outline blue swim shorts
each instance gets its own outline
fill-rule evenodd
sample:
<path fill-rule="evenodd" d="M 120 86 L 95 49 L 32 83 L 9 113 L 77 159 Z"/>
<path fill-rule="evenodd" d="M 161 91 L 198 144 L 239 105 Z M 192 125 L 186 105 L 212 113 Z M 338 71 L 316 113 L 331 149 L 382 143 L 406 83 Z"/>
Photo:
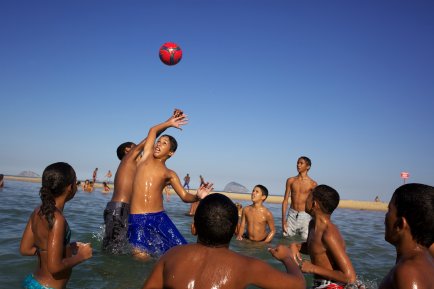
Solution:
<path fill-rule="evenodd" d="M 153 257 L 159 257 L 172 247 L 179 245 L 187 244 L 187 242 L 164 211 L 163 212 L 140 214 L 130 214 L 128 220 L 129 225 L 128 228 L 128 239 L 130 244 L 135 247 L 144 251 Z"/>
<path fill-rule="evenodd" d="M 26 276 L 26 277 L 23 281 L 22 285 L 24 289 L 54 289 L 50 287 L 47 287 L 41 284 L 34 278 L 33 274 L 30 274 Z"/>

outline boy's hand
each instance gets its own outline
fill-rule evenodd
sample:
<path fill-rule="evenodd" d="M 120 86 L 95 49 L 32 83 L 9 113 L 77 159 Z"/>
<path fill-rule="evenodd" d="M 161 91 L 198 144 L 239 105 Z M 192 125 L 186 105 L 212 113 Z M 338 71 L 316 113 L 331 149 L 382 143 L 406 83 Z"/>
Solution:
<path fill-rule="evenodd" d="M 77 250 L 76 256 L 77 255 L 81 257 L 83 261 L 91 258 L 92 256 L 92 247 L 90 243 L 88 243 L 76 242 Z"/>
<path fill-rule="evenodd" d="M 241 241 L 242 239 L 243 241 L 243 237 L 241 235 L 237 235 L 236 239 Z"/>
<path fill-rule="evenodd" d="M 182 115 L 176 117 L 172 117 L 167 121 L 171 127 L 174 127 L 179 129 L 182 130 L 181 127 L 182 126 L 187 124 L 188 122 L 188 120 L 187 115 L 183 114 L 180 114 Z"/>
<path fill-rule="evenodd" d="M 268 250 L 272 255 L 276 259 L 281 261 L 287 258 L 291 258 L 291 253 L 290 249 L 286 246 L 280 244 L 277 247 L 273 248 L 268 248 Z"/>
<path fill-rule="evenodd" d="M 313 274 L 314 269 L 314 265 L 309 261 L 301 261 L 299 264 L 299 266 L 300 270 L 304 273 L 311 273 Z"/>
<path fill-rule="evenodd" d="M 172 117 L 176 117 L 175 118 L 180 116 L 184 114 L 182 110 L 175 108 L 173 113 Z"/>
<path fill-rule="evenodd" d="M 289 248 L 290 252 L 290 257 L 298 264 L 299 264 L 303 261 L 302 260 L 301 254 L 300 254 L 298 245 L 295 243 L 291 243 L 288 248 Z"/>
<path fill-rule="evenodd" d="M 213 189 L 213 184 L 208 182 L 204 184 L 200 186 L 200 187 L 197 191 L 197 195 L 199 198 L 201 200 L 207 196 Z"/>

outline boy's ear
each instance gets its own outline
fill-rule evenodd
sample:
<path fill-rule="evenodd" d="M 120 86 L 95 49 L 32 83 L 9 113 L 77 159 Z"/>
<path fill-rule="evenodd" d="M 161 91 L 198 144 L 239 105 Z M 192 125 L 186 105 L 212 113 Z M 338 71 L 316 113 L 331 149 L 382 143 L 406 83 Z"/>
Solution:
<path fill-rule="evenodd" d="M 168 157 L 172 157 L 174 154 L 173 150 L 172 152 L 171 150 L 168 155 L 170 156 Z"/>

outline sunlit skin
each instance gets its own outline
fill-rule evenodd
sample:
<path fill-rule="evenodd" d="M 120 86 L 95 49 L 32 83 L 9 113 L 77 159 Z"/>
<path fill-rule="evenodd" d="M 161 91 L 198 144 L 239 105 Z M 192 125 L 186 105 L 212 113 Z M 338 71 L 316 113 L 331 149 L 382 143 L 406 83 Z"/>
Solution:
<path fill-rule="evenodd" d="M 434 289 L 434 260 L 427 248 L 415 242 L 412 237 L 410 227 L 405 218 L 397 216 L 397 210 L 392 198 L 388 206 L 388 211 L 385 217 L 385 240 L 395 246 L 397 255 L 395 265 L 381 282 L 379 289 Z"/>
<path fill-rule="evenodd" d="M 275 234 L 274 218 L 270 210 L 263 205 L 266 198 L 259 187 L 254 187 L 252 192 L 251 197 L 253 204 L 245 207 L 242 211 L 242 217 L 240 226 L 239 231 L 237 236 L 237 240 L 243 240 L 243 235 L 247 224 L 247 231 L 248 239 L 252 241 L 262 242 L 267 243 L 271 242 Z M 267 232 L 267 227 L 269 228 L 269 232 Z"/>
<path fill-rule="evenodd" d="M 331 222 L 330 215 L 322 212 L 317 201 L 313 201 L 312 192 L 308 197 L 306 203 L 306 212 L 310 214 L 313 218 L 309 225 L 309 232 L 307 242 L 299 244 L 293 243 L 289 246 L 292 252 L 292 256 L 300 265 L 302 272 L 314 274 L 315 278 L 324 279 L 346 283 L 353 283 L 356 279 L 356 275 L 351 262 L 345 251 L 345 243 L 337 227 Z M 311 261 L 302 261 L 300 253 L 309 254 Z"/>
<path fill-rule="evenodd" d="M 205 197 L 212 189 L 212 184 L 208 183 L 198 189 L 196 194 L 189 194 L 183 187 L 178 176 L 174 171 L 167 168 L 165 162 L 175 154 L 170 147 L 170 139 L 166 136 L 162 136 L 156 141 L 157 132 L 158 132 L 170 127 L 180 128 L 187 123 L 187 119 L 186 115 L 182 114 L 179 116 L 171 118 L 165 122 L 155 126 L 150 129 L 143 148 L 143 154 L 138 162 L 133 184 L 133 192 L 131 200 L 131 214 L 139 214 L 160 212 L 164 210 L 163 203 L 163 190 L 167 185 L 171 185 L 173 189 L 184 202 L 191 203 L 199 200 Z"/>
<path fill-rule="evenodd" d="M 45 217 L 38 214 L 40 207 L 36 208 L 31 215 L 24 231 L 20 246 L 20 254 L 27 256 L 35 256 L 37 248 L 41 248 L 40 252 L 38 257 L 40 261 L 34 273 L 34 277 L 41 283 L 53 288 L 65 288 L 66 284 L 71 276 L 72 267 L 92 257 L 92 248 L 90 243 L 73 242 L 64 247 L 64 241 L 66 226 L 66 221 L 63 215 L 63 210 L 66 202 L 73 198 L 77 190 L 76 181 L 68 186 L 63 194 L 55 198 L 56 211 L 54 213 L 54 223 L 51 230 L 48 229 L 48 223 Z"/>
<path fill-rule="evenodd" d="M 285 192 L 282 204 L 282 228 L 284 232 L 286 232 L 287 224 L 287 215 L 289 198 L 291 198 L 291 208 L 295 210 L 300 212 L 305 211 L 306 200 L 309 194 L 318 184 L 308 176 L 308 171 L 310 167 L 303 158 L 299 158 L 297 162 L 297 167 L 298 175 L 287 179 Z"/>

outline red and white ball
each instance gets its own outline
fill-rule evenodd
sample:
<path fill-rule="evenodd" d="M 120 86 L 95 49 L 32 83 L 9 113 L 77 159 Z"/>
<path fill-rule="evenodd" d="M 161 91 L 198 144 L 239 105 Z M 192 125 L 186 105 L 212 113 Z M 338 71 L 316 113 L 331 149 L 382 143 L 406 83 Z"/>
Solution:
<path fill-rule="evenodd" d="M 176 43 L 170 42 L 166 42 L 160 47 L 159 54 L 160 60 L 165 64 L 170 66 L 175 65 L 182 59 L 182 49 Z"/>

